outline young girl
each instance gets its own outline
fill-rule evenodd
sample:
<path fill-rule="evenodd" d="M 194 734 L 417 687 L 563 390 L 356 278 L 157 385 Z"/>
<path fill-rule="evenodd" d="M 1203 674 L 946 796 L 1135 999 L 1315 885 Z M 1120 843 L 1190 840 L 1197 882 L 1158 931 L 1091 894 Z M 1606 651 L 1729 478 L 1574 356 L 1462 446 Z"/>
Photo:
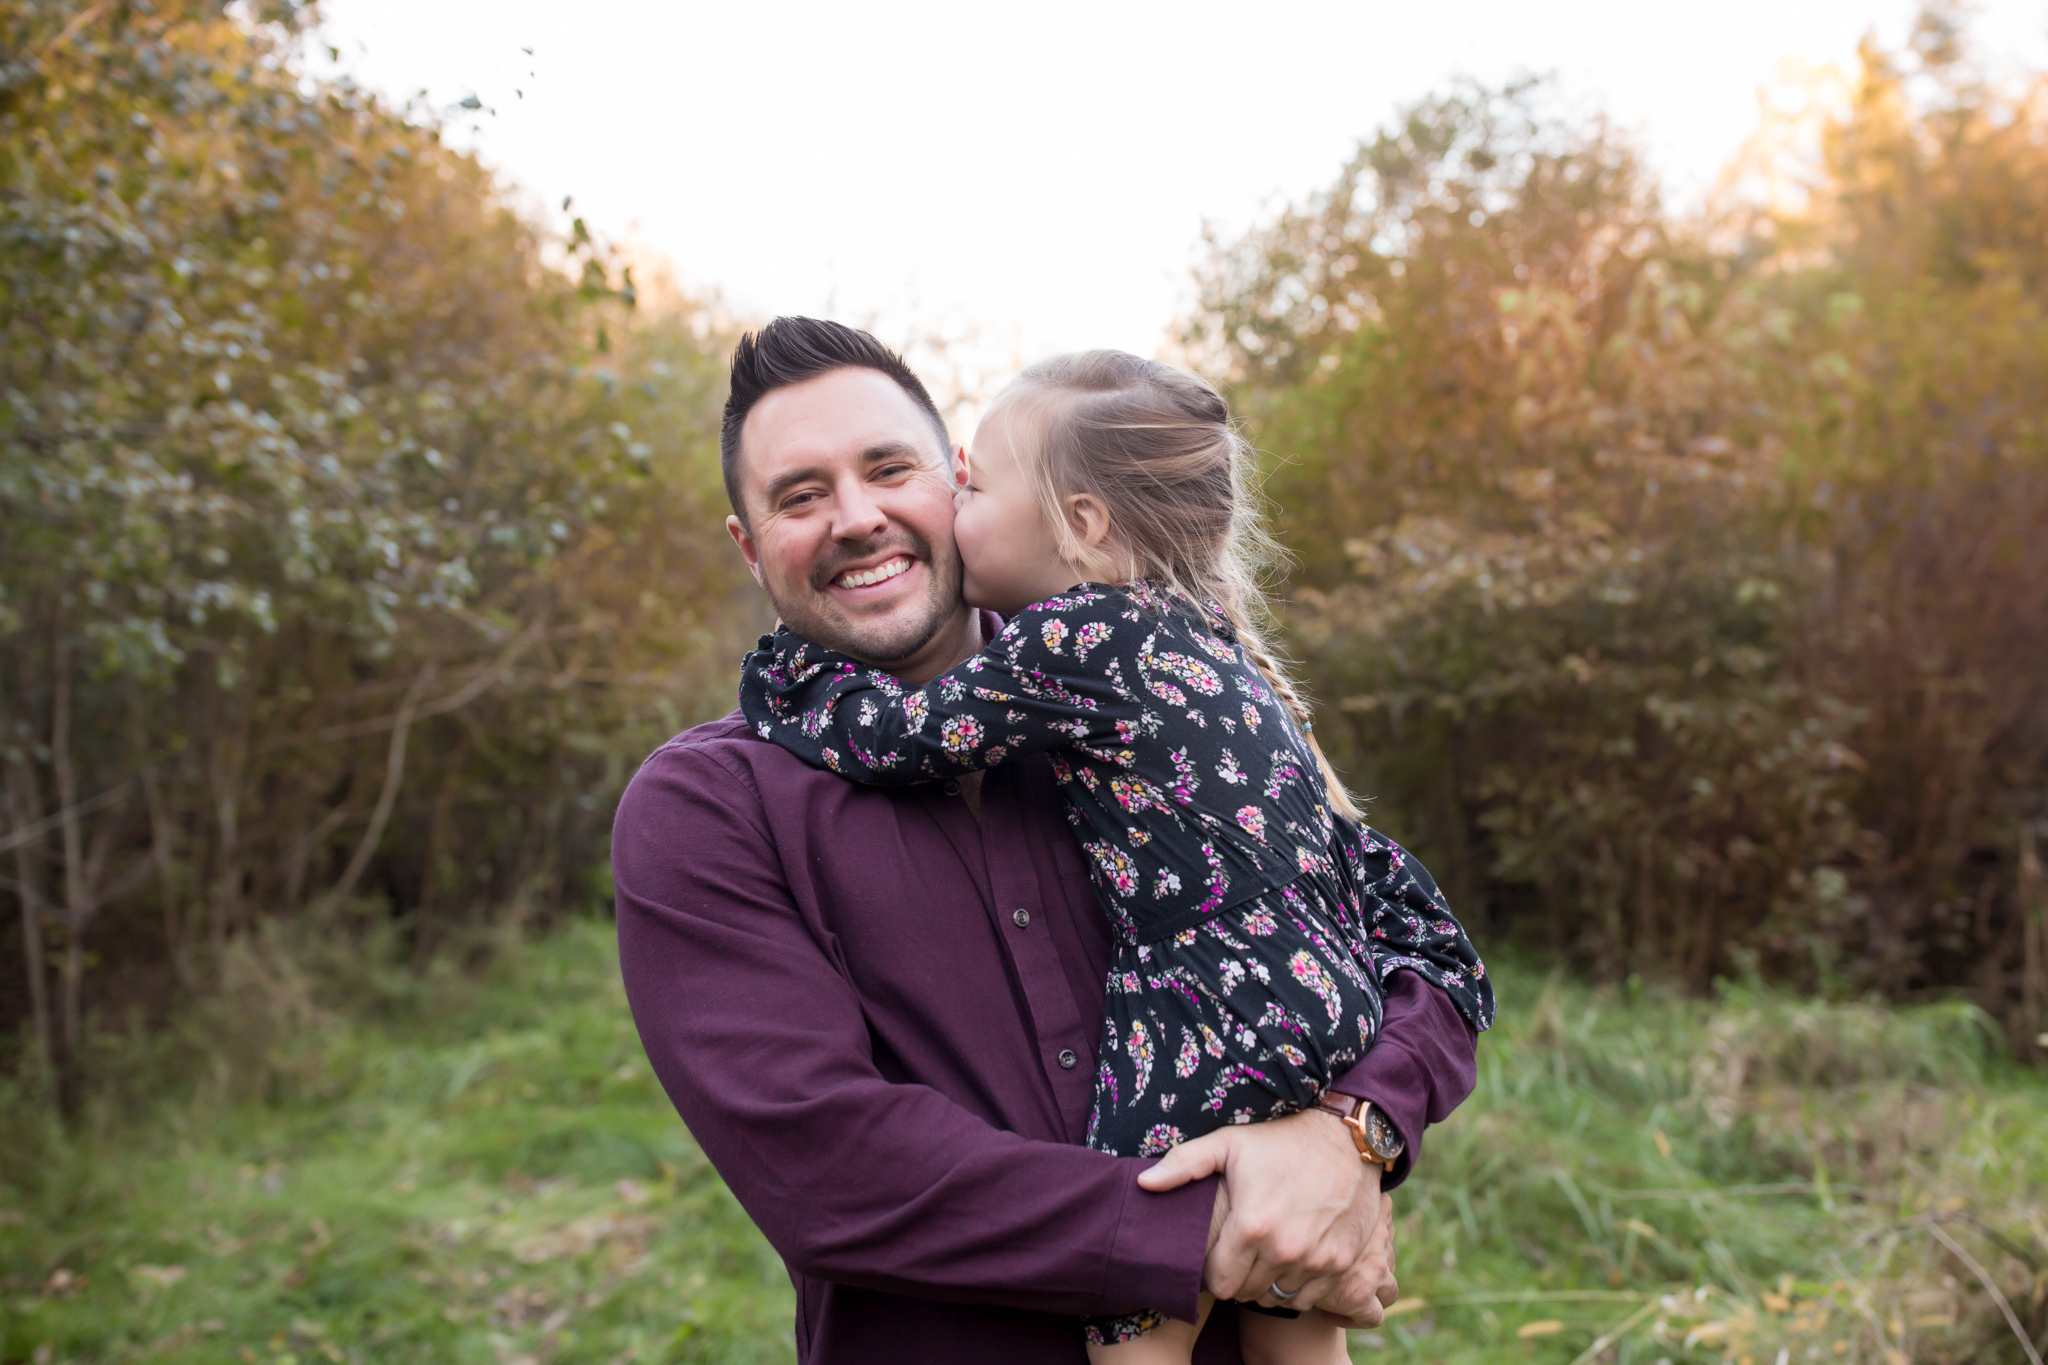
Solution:
<path fill-rule="evenodd" d="M 902 785 L 953 777 L 1038 750 L 1048 753 L 1115 939 L 1088 1144 L 1124 1156 L 1155 1155 L 1224 1124 L 1270 1119 L 1309 1106 L 1371 1047 L 1379 1025 L 1383 974 L 1404 967 L 1443 987 L 1477 1029 L 1490 1025 L 1494 1001 L 1482 964 L 1426 873 L 1393 844 L 1353 823 L 1359 816 L 1309 736 L 1308 711 L 1255 629 L 1263 604 L 1254 576 L 1270 543 L 1244 490 L 1249 453 L 1217 392 L 1189 373 L 1122 353 L 1101 350 L 1033 366 L 999 396 L 963 458 L 955 533 L 968 603 L 1010 616 L 999 636 L 980 653 L 919 689 L 781 631 L 747 657 L 740 691 L 744 712 L 761 736 L 858 783 Z M 1085 1325 L 1096 1365 L 1188 1361 L 1199 1326 L 1151 1312 Z M 1240 1318 L 1247 1362 L 1345 1361 L 1343 1330 L 1319 1312 L 1281 1316 L 1263 1311 Z"/>

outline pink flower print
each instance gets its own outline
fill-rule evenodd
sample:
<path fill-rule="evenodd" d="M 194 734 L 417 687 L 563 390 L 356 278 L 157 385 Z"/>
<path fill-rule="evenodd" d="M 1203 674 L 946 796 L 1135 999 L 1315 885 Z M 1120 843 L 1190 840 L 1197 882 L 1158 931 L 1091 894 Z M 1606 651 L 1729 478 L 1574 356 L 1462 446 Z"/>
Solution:
<path fill-rule="evenodd" d="M 1297 1068 L 1305 1067 L 1307 1060 L 1305 1056 L 1300 1050 L 1289 1044 L 1279 1044 L 1275 1050 L 1284 1059 Z"/>
<path fill-rule="evenodd" d="M 1299 782 L 1303 776 L 1301 770 L 1287 750 L 1281 749 L 1273 751 L 1271 774 L 1265 788 L 1265 794 L 1269 800 L 1277 799 L 1287 782 Z"/>
<path fill-rule="evenodd" d="M 1211 1111 L 1220 1111 L 1223 1107 L 1225 1097 L 1233 1089 L 1244 1082 L 1264 1082 L 1268 1080 L 1266 1074 L 1247 1064 L 1239 1063 L 1224 1069 L 1205 1097 L 1204 1108 Z"/>
<path fill-rule="evenodd" d="M 857 717 L 857 723 L 863 727 L 872 727 L 875 723 L 879 716 L 879 711 L 872 698 L 864 698 L 860 706 Z"/>
<path fill-rule="evenodd" d="M 1099 1067 L 1097 1093 L 1107 1095 L 1112 1106 L 1119 1104 L 1118 1085 L 1112 1068 L 1105 1062 Z"/>
<path fill-rule="evenodd" d="M 1220 981 L 1222 994 L 1227 996 L 1233 993 L 1246 977 L 1246 971 L 1242 963 L 1236 959 L 1225 959 L 1220 969 Z"/>
<path fill-rule="evenodd" d="M 1102 875 L 1120 897 L 1129 897 L 1135 893 L 1138 883 L 1137 870 L 1128 855 L 1106 842 L 1098 842 L 1085 845 L 1087 851 L 1093 856 Z"/>
<path fill-rule="evenodd" d="M 1175 1065 L 1175 1073 L 1178 1078 L 1185 1079 L 1193 1075 L 1199 1066 L 1201 1049 L 1195 1035 L 1191 1032 L 1183 1029 L 1179 1051 Z"/>
<path fill-rule="evenodd" d="M 1336 984 L 1322 965 L 1306 949 L 1295 951 L 1289 960 L 1289 971 L 1297 981 L 1312 990 L 1323 1002 L 1329 1014 L 1332 1028 L 1341 1023 L 1341 1005 Z"/>
<path fill-rule="evenodd" d="M 1308 1027 L 1301 1018 L 1276 1001 L 1268 1000 L 1258 1021 L 1258 1028 L 1269 1030 L 1277 1028 L 1304 1038 L 1308 1035 Z"/>
<path fill-rule="evenodd" d="M 1224 1040 L 1207 1024 L 1198 1025 L 1203 1041 L 1203 1050 L 1213 1059 L 1219 1059 L 1225 1055 L 1226 1048 Z"/>
<path fill-rule="evenodd" d="M 1155 899 L 1163 899 L 1179 893 L 1183 886 L 1176 873 L 1167 870 L 1161 872 L 1155 885 L 1153 893 Z"/>
<path fill-rule="evenodd" d="M 1246 933 L 1255 936 L 1270 936 L 1277 932 L 1279 927 L 1276 918 L 1270 909 L 1261 904 L 1255 905 L 1243 915 L 1242 926 Z"/>
<path fill-rule="evenodd" d="M 829 770 L 838 773 L 842 771 L 840 757 L 836 750 L 829 747 L 824 747 L 821 752 L 824 760 Z"/>
<path fill-rule="evenodd" d="M 1256 734 L 1262 719 L 1262 713 L 1249 701 L 1242 703 L 1241 712 L 1244 722 L 1249 730 Z"/>
<path fill-rule="evenodd" d="M 1174 800 L 1182 805 L 1191 804 L 1194 795 L 1201 785 L 1194 764 L 1188 756 L 1186 747 L 1170 752 L 1169 757 L 1175 771 L 1175 780 L 1171 790 Z"/>
<path fill-rule="evenodd" d="M 1182 1131 L 1170 1124 L 1155 1124 L 1146 1134 L 1141 1143 L 1141 1156 L 1153 1156 L 1162 1155 L 1185 1140 Z"/>
<path fill-rule="evenodd" d="M 1142 779 L 1117 775 L 1110 778 L 1108 784 L 1111 795 L 1125 811 L 1130 812 L 1149 809 L 1168 810 L 1154 789 Z"/>
<path fill-rule="evenodd" d="M 1265 842 L 1266 815 L 1260 807 L 1247 805 L 1236 812 L 1235 817 L 1242 828 L 1261 843 Z"/>
<path fill-rule="evenodd" d="M 983 730 L 979 722 L 970 716 L 954 716 L 947 719 L 942 726 L 942 745 L 948 755 L 955 758 L 963 758 L 972 754 L 982 740 Z"/>
<path fill-rule="evenodd" d="M 1094 699 L 1076 694 L 1063 685 L 1057 678 L 1037 668 L 1022 669 L 1017 675 L 1021 689 L 1025 694 L 1062 703 L 1080 709 L 1095 709 Z"/>
<path fill-rule="evenodd" d="M 1084 662 L 1089 651 L 1111 638 L 1112 628 L 1108 623 L 1100 621 L 1089 621 L 1082 626 L 1076 636 L 1076 658 Z"/>
<path fill-rule="evenodd" d="M 1374 1031 L 1372 1023 L 1369 1017 L 1365 1015 L 1359 1015 L 1357 1020 L 1361 1050 L 1367 1050 L 1372 1046 Z"/>
<path fill-rule="evenodd" d="M 1229 883 L 1220 858 L 1211 842 L 1203 842 L 1201 849 L 1211 874 L 1209 893 L 1198 909 L 1200 913 L 1205 914 L 1220 907 Z"/>
<path fill-rule="evenodd" d="M 1146 653 L 1141 661 L 1149 667 L 1159 669 L 1182 681 L 1201 695 L 1213 697 L 1221 694 L 1224 690 L 1223 680 L 1213 667 L 1190 656 L 1171 651 L 1156 654 Z"/>
<path fill-rule="evenodd" d="M 1134 827 L 1127 827 L 1126 831 L 1127 841 L 1134 847 L 1141 847 L 1151 842 L 1153 836 L 1147 831 Z"/>
<path fill-rule="evenodd" d="M 1149 1086 L 1155 1053 L 1152 1042 L 1143 1021 L 1133 1021 L 1127 1047 L 1134 1068 L 1134 1089 L 1132 1098 L 1134 1103 L 1144 1095 Z"/>
<path fill-rule="evenodd" d="M 1054 619 L 1041 623 L 1041 638 L 1046 649 L 1055 655 L 1062 654 L 1062 646 L 1069 632 L 1065 621 Z"/>
<path fill-rule="evenodd" d="M 921 733 L 929 712 L 929 701 L 927 695 L 922 690 L 904 695 L 902 705 L 906 718 L 906 728 L 908 733 L 914 735 Z"/>
<path fill-rule="evenodd" d="M 983 759 L 984 767 L 993 768 L 999 765 L 1007 757 L 1008 751 L 1007 746 L 998 745 L 989 749 Z"/>
<path fill-rule="evenodd" d="M 1232 752 L 1225 748 L 1216 769 L 1218 777 L 1228 785 L 1242 785 L 1249 780 Z"/>

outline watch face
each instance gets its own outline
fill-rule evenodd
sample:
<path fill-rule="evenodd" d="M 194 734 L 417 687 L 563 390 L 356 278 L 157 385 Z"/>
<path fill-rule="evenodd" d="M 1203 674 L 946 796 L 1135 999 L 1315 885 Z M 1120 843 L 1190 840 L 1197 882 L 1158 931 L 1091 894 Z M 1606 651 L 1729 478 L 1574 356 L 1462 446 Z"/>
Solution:
<path fill-rule="evenodd" d="M 1368 1111 L 1365 1127 L 1367 1139 L 1377 1156 L 1383 1159 L 1391 1159 L 1399 1157 L 1405 1147 L 1405 1143 L 1396 1133 L 1392 1126 L 1376 1107 Z"/>

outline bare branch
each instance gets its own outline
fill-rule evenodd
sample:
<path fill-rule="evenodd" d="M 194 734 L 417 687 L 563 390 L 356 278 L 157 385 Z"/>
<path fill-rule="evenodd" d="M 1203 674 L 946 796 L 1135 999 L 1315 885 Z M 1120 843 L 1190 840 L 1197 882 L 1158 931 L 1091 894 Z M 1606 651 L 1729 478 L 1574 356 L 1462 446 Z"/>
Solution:
<path fill-rule="evenodd" d="M 390 816 L 403 775 L 409 731 L 418 713 L 418 699 L 435 677 L 438 664 L 430 662 L 415 680 L 397 714 L 388 753 L 385 780 L 369 824 L 342 876 L 323 900 L 331 903 L 342 900 L 350 894 L 375 852 Z"/>

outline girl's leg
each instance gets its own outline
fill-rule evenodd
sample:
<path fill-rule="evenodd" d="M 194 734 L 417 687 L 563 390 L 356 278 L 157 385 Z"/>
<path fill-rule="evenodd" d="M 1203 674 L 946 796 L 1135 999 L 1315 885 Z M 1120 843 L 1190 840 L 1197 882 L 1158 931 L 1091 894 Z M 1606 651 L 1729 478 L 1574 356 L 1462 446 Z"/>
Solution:
<path fill-rule="evenodd" d="M 1139 1336 L 1114 1344 L 1100 1345 L 1092 1342 L 1086 1347 L 1091 1365 L 1188 1365 L 1196 1339 L 1214 1300 L 1205 1292 L 1200 1297 L 1198 1319 L 1192 1323 L 1170 1318 Z"/>
<path fill-rule="evenodd" d="M 1310 1310 L 1291 1320 L 1243 1311 L 1238 1312 L 1241 1347 L 1245 1365 L 1348 1365 L 1349 1357 L 1344 1329 L 1320 1311 Z"/>

